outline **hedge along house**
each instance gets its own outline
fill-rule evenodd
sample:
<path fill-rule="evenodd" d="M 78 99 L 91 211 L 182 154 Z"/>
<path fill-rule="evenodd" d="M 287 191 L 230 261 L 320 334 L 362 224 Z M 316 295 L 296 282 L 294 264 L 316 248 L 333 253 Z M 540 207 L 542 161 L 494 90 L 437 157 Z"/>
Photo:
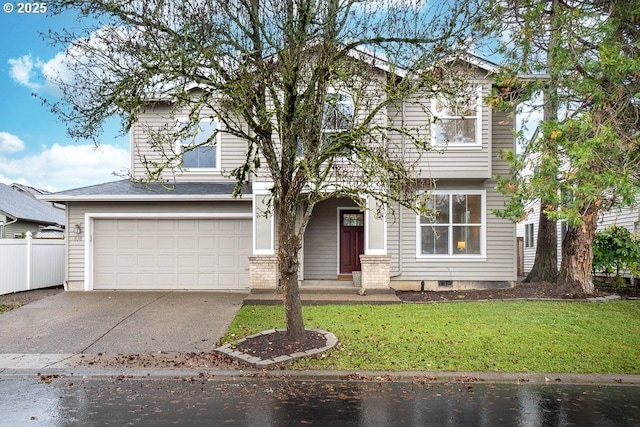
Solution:
<path fill-rule="evenodd" d="M 305 234 L 300 257 L 299 279 L 302 287 L 311 285 L 336 286 L 353 283 L 354 272 L 365 289 L 414 289 L 508 287 L 516 282 L 516 226 L 491 214 L 491 210 L 501 208 L 505 200 L 495 189 L 494 175 L 510 172 L 497 153 L 502 148 L 514 148 L 513 122 L 507 113 L 493 112 L 482 100 L 490 93 L 495 65 L 468 55 L 466 66 L 473 71 L 468 90 L 472 100 L 460 106 L 443 99 L 430 99 L 418 93 L 401 103 L 389 104 L 376 114 L 381 123 L 430 128 L 433 152 L 418 153 L 398 137 L 388 146 L 418 160 L 419 177 L 435 183 L 429 206 L 436 211 L 435 217 L 420 217 L 411 209 L 396 207 L 394 215 L 376 216 L 371 200 L 366 201 L 370 209 L 361 212 L 354 201 L 345 197 L 332 197 L 316 205 Z M 228 173 L 244 161 L 247 143 L 225 132 L 218 119 L 202 120 L 195 139 L 208 137 L 219 128 L 214 146 L 201 146 L 185 155 L 181 167 L 162 177 L 166 184 L 141 185 L 134 182 L 148 178 L 147 164 L 158 154 L 152 148 L 150 130 L 180 125 L 181 115 L 168 100 L 155 100 L 140 117 L 131 132 L 131 172 L 134 179 L 49 194 L 45 199 L 67 204 L 67 227 L 70 232 L 67 250 L 69 290 L 124 289 L 276 289 L 278 279 L 274 217 L 265 214 L 272 184 L 265 172 L 256 174 L 237 198 L 232 197 L 234 182 Z M 359 115 L 350 98 L 336 91 L 342 115 Z M 168 150 L 178 150 L 194 141 L 168 141 Z M 325 120 L 328 133 L 340 129 L 340 121 Z"/>

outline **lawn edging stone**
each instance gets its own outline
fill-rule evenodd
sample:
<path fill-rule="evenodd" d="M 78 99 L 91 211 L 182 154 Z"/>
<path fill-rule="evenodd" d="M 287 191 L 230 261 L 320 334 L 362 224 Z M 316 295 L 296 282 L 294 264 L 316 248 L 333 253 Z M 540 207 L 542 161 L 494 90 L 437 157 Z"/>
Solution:
<path fill-rule="evenodd" d="M 215 349 L 218 352 L 257 368 L 264 368 L 274 364 L 290 362 L 301 358 L 311 356 L 325 352 L 336 346 L 338 342 L 337 338 L 333 333 L 319 329 L 304 329 L 307 331 L 315 332 L 324 336 L 326 340 L 326 345 L 322 347 L 310 349 L 303 352 L 298 352 L 286 355 L 282 355 L 271 359 L 263 359 L 240 351 L 235 348 L 238 344 L 245 341 L 250 338 L 282 332 L 286 332 L 286 329 L 269 329 L 224 345 Z"/>

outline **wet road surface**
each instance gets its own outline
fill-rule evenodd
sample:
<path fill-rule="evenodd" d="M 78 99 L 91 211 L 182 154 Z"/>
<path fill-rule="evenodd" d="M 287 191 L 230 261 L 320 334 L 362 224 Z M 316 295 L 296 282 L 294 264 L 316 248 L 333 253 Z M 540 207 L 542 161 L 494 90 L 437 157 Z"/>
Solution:
<path fill-rule="evenodd" d="M 358 381 L 332 381 L 248 378 L 224 379 L 202 376 L 194 378 L 86 378 L 69 376 L 26 379 L 0 379 L 0 426 L 124 426 L 131 425 L 154 426 L 177 425 L 200 426 L 445 426 L 640 426 L 640 386 L 616 385 L 587 385 L 465 382 L 440 383 L 427 380 L 410 382 Z"/>

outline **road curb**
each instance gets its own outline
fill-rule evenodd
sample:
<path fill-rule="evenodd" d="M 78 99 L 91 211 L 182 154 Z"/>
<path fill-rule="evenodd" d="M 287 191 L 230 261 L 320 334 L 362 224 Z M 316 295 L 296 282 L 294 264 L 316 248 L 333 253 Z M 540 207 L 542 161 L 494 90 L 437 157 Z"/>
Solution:
<path fill-rule="evenodd" d="M 640 375 L 599 374 L 547 373 L 510 373 L 482 372 L 388 371 L 309 370 L 289 371 L 277 371 L 250 369 L 238 370 L 198 369 L 119 369 L 69 368 L 19 369 L 0 369 L 0 380 L 23 379 L 68 378 L 98 379 L 102 378 L 121 379 L 156 379 L 179 378 L 194 380 L 217 380 L 226 381 L 230 380 L 243 381 L 255 379 L 307 381 L 350 381 L 375 382 L 446 383 L 475 383 L 479 382 L 498 383 L 564 385 L 604 385 L 635 386 L 640 385 Z"/>

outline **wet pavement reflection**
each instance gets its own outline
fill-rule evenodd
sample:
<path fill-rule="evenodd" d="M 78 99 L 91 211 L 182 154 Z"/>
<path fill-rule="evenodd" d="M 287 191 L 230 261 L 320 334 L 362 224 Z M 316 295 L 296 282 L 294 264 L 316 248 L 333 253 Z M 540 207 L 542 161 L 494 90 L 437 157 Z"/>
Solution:
<path fill-rule="evenodd" d="M 470 382 L 440 383 L 436 381 L 395 382 L 373 381 L 310 381 L 254 378 L 222 379 L 204 377 L 167 379 L 149 378 L 140 379 L 132 378 L 84 379 L 77 376 L 39 379 L 0 379 L 0 426 L 67 426 L 84 425 L 117 426 L 131 425 L 246 426 L 400 426 L 640 426 L 640 387 L 621 385 L 570 385 L 554 383 L 546 384 L 517 384 Z"/>

